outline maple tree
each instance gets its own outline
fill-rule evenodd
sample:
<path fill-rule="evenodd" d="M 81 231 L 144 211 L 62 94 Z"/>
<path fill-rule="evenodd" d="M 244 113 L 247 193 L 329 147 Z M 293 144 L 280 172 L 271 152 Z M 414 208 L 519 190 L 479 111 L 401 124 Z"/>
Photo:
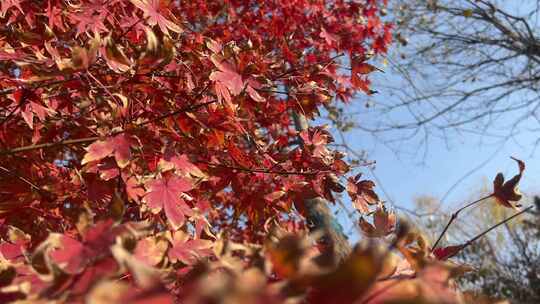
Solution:
<path fill-rule="evenodd" d="M 367 61 L 386 51 L 391 39 L 391 26 L 380 19 L 387 1 L 252 1 L 82 0 L 77 2 L 56 0 L 40 1 L 10 0 L 0 4 L 0 54 L 0 208 L 0 300 L 13 300 L 106 303 L 123 301 L 129 303 L 209 302 L 240 303 L 291 301 L 321 303 L 330 301 L 375 303 L 420 298 L 430 302 L 455 302 L 461 297 L 452 286 L 451 278 L 463 269 L 432 253 L 421 233 L 402 225 L 396 228 L 396 218 L 375 195 L 373 182 L 350 177 L 346 188 L 359 212 L 374 217 L 373 226 L 363 218 L 359 225 L 370 237 L 393 238 L 388 247 L 370 242 L 357 246 L 333 264 L 326 248 L 333 243 L 314 242 L 305 219 L 310 213 L 309 200 L 324 198 L 332 203 L 333 193 L 345 190 L 339 183 L 351 169 L 341 152 L 331 149 L 332 135 L 322 126 L 296 128 L 294 118 L 313 119 L 319 115 L 318 109 L 338 102 L 351 103 L 355 94 L 373 94 L 368 76 L 377 69 Z M 408 286 L 386 291 L 395 282 Z M 396 249 L 406 258 L 397 258 Z"/>

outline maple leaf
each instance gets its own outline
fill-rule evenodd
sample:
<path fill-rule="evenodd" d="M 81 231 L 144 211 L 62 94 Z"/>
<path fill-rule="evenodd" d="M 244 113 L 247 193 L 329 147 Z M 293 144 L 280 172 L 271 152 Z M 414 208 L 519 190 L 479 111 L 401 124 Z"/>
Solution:
<path fill-rule="evenodd" d="M 131 145 L 129 140 L 128 139 L 125 135 L 126 134 L 120 134 L 115 137 L 112 141 L 114 146 L 114 157 L 117 163 L 120 168 L 125 168 L 128 164 L 129 161 L 131 157 L 130 147 Z"/>
<path fill-rule="evenodd" d="M 105 25 L 106 19 L 110 12 L 106 9 L 104 9 L 102 1 L 88 1 L 80 7 L 79 13 L 67 14 L 67 17 L 74 23 L 77 30 L 75 37 L 77 37 L 84 33 L 88 32 L 96 34 L 104 33 L 105 32 L 109 32 L 109 29 Z"/>
<path fill-rule="evenodd" d="M 32 101 L 31 100 L 30 105 L 31 107 L 33 112 L 36 114 L 39 119 L 39 120 L 44 121 L 48 115 L 51 115 L 55 113 L 55 111 L 49 108 L 42 106 L 42 105 Z"/>
<path fill-rule="evenodd" d="M 214 86 L 214 89 L 219 101 L 223 100 L 227 103 L 229 108 L 232 108 L 232 99 L 229 91 L 226 86 L 222 83 L 220 82 L 216 82 Z"/>
<path fill-rule="evenodd" d="M 152 180 L 146 183 L 147 193 L 143 199 L 147 204 L 151 208 L 158 212 L 162 209 L 164 209 L 166 215 L 173 228 L 176 229 L 183 225 L 186 215 L 192 215 L 193 213 L 190 207 L 187 205 L 182 197 L 183 193 L 193 189 L 193 186 L 186 178 L 173 175 Z"/>
<path fill-rule="evenodd" d="M 215 65 L 219 70 L 211 73 L 209 79 L 216 82 L 215 87 L 217 94 L 227 101 L 227 102 L 231 103 L 231 97 L 229 93 L 235 96 L 239 95 L 242 91 L 244 87 L 244 83 L 241 75 L 237 73 L 234 67 L 230 64 L 226 62 L 216 58 L 212 58 Z M 227 92 L 224 92 L 226 88 Z"/>
<path fill-rule="evenodd" d="M 21 112 L 21 115 L 26 123 L 29 127 L 30 129 L 34 129 L 33 125 L 33 121 L 34 115 L 32 111 L 31 112 L 31 108 L 30 104 L 26 104 Z"/>
<path fill-rule="evenodd" d="M 117 177 L 120 173 L 116 164 L 112 159 L 109 159 L 97 165 L 98 171 L 99 171 L 99 175 L 102 180 L 107 181 Z"/>
<path fill-rule="evenodd" d="M 195 238 L 201 238 L 203 230 L 208 236 L 215 237 L 211 230 L 212 227 L 205 215 L 207 213 L 210 211 L 211 207 L 208 201 L 203 200 L 197 203 L 197 207 L 194 210 L 194 215 L 190 217 L 190 221 L 194 224 L 195 228 L 194 234 Z"/>
<path fill-rule="evenodd" d="M 13 92 L 12 99 L 19 104 L 20 109 L 19 110 L 21 116 L 26 123 L 30 129 L 34 130 L 34 113 L 38 117 L 40 121 L 44 121 L 47 117 L 55 113 L 54 110 L 44 106 L 41 104 L 42 102 L 38 96 L 33 92 L 24 88 L 19 88 Z"/>
<path fill-rule="evenodd" d="M 137 202 L 141 199 L 140 198 L 144 196 L 145 192 L 135 177 L 130 177 L 125 181 L 126 187 L 126 192 L 129 198 L 134 201 Z"/>
<path fill-rule="evenodd" d="M 366 93 L 370 94 L 371 91 L 369 86 L 370 86 L 370 80 L 364 77 L 360 77 L 357 73 L 352 73 L 351 76 L 351 82 L 354 87 L 363 91 Z"/>
<path fill-rule="evenodd" d="M 104 46 L 101 47 L 100 52 L 110 69 L 111 69 L 117 73 L 123 73 L 127 71 L 131 68 L 132 62 L 125 54 L 122 47 L 114 41 L 111 36 L 107 36 L 104 41 Z"/>
<path fill-rule="evenodd" d="M 436 248 L 433 252 L 434 256 L 439 260 L 446 260 L 451 257 L 455 255 L 463 249 L 465 247 L 462 245 L 456 245 L 452 246 L 442 247 Z"/>
<path fill-rule="evenodd" d="M 354 207 L 358 210 L 363 213 L 369 212 L 369 205 L 373 205 L 379 202 L 379 199 L 377 195 L 372 189 L 376 186 L 372 181 L 366 180 L 360 180 L 361 174 L 356 175 L 358 176 L 348 178 L 347 191 L 353 202 Z"/>
<path fill-rule="evenodd" d="M 157 24 L 163 33 L 168 34 L 168 30 L 178 33 L 182 33 L 182 29 L 178 25 L 171 21 L 165 18 L 160 12 L 160 11 L 165 9 L 164 4 L 167 2 L 160 0 L 130 0 L 135 6 L 143 11 L 145 18 L 148 18 L 148 24 L 152 26 Z"/>
<path fill-rule="evenodd" d="M 4 225 L 4 227 L 7 231 L 7 239 L 0 243 L 0 254 L 4 259 L 11 260 L 22 258 L 24 258 L 24 252 L 25 248 L 29 245 L 30 241 L 30 236 L 26 234 L 18 228 L 14 227 L 6 227 L 7 225 L 0 219 L 0 225 Z"/>
<path fill-rule="evenodd" d="M 138 242 L 134 251 L 134 255 L 136 259 L 144 263 L 149 266 L 154 266 L 161 262 L 169 246 L 167 241 L 163 239 L 156 237 L 151 236 L 143 239 Z"/>
<path fill-rule="evenodd" d="M 214 53 L 219 53 L 222 51 L 223 47 L 223 45 L 218 41 L 214 40 L 210 38 L 207 38 L 206 45 L 206 47 L 212 51 Z"/>
<path fill-rule="evenodd" d="M 162 172 L 173 169 L 173 168 L 177 170 L 177 172 L 184 176 L 189 176 L 199 180 L 205 180 L 208 176 L 203 172 L 195 165 L 189 160 L 188 156 L 184 154 L 180 155 L 174 155 L 174 156 L 170 153 L 166 153 L 162 159 L 160 160 L 158 165 Z"/>
<path fill-rule="evenodd" d="M 379 206 L 375 212 L 374 215 L 373 225 L 369 223 L 362 217 L 359 219 L 359 223 L 360 227 L 365 234 L 369 237 L 383 237 L 388 235 L 393 232 L 396 224 L 396 218 L 395 214 L 387 211 L 383 206 Z"/>
<path fill-rule="evenodd" d="M 229 144 L 227 148 L 229 153 L 229 154 L 234 161 L 240 165 L 245 168 L 249 168 L 253 167 L 253 163 L 249 157 L 240 149 L 232 142 L 229 142 Z"/>
<path fill-rule="evenodd" d="M 376 70 L 379 70 L 376 67 L 370 64 L 363 62 L 361 63 L 360 63 L 353 65 L 352 69 L 352 73 L 356 73 L 361 74 L 363 75 L 368 74 Z"/>
<path fill-rule="evenodd" d="M 87 228 L 82 237 L 82 241 L 77 240 L 69 236 L 62 234 L 50 234 L 47 240 L 39 245 L 43 250 L 47 251 L 52 261 L 66 272 L 74 274 L 83 271 L 88 264 L 92 263 L 92 259 L 100 256 L 107 255 L 109 247 L 115 240 L 116 236 L 123 232 L 123 227 L 118 227 L 113 225 L 112 220 L 105 220 L 98 223 Z"/>
<path fill-rule="evenodd" d="M 83 165 L 91 162 L 98 161 L 111 155 L 114 153 L 114 157 L 118 166 L 121 168 L 125 168 L 128 164 L 131 157 L 130 147 L 131 145 L 129 140 L 125 134 L 120 134 L 116 136 L 103 141 L 97 141 L 93 143 L 86 148 L 87 153 L 85 154 L 83 159 L 81 163 Z"/>
<path fill-rule="evenodd" d="M 150 288 L 157 285 L 159 281 L 159 277 L 158 270 L 140 261 L 120 243 L 116 242 L 110 249 L 112 254 L 117 262 L 124 267 L 128 269 L 133 278 L 133 279 L 137 286 L 143 288 L 143 289 Z"/>
<path fill-rule="evenodd" d="M 259 94 L 256 89 L 258 87 L 254 87 L 253 82 L 251 79 L 246 87 L 246 91 L 253 100 L 257 102 L 264 102 L 267 100 Z"/>
<path fill-rule="evenodd" d="M 512 204 L 519 201 L 522 197 L 517 188 L 520 180 L 525 169 L 525 163 L 522 161 L 512 157 L 517 163 L 519 168 L 519 173 L 509 180 L 505 182 L 504 177 L 502 173 L 498 173 L 495 178 L 493 184 L 494 186 L 493 195 L 497 203 L 501 204 L 502 206 L 514 209 L 520 205 Z"/>
<path fill-rule="evenodd" d="M 209 240 L 199 239 L 191 239 L 188 234 L 182 231 L 178 231 L 174 233 L 172 244 L 172 248 L 169 249 L 168 254 L 169 259 L 173 262 L 179 261 L 187 265 L 193 265 L 200 259 L 210 255 L 212 251 L 213 242 Z"/>
<path fill-rule="evenodd" d="M 325 164 L 329 164 L 333 162 L 333 159 L 332 155 L 326 146 L 328 143 L 334 141 L 328 131 L 322 128 L 316 128 L 313 132 L 303 131 L 300 134 L 300 138 L 303 140 L 304 144 L 310 148 L 313 156 L 321 159 Z"/>
<path fill-rule="evenodd" d="M 324 39 L 325 39 L 326 43 L 331 46 L 335 45 L 339 40 L 339 37 L 335 35 L 330 33 L 323 27 L 322 29 L 321 27 L 321 31 L 319 36 Z"/>
<path fill-rule="evenodd" d="M 52 6 L 51 0 L 48 0 L 46 11 L 46 15 L 48 19 L 48 25 L 51 30 L 54 30 L 55 27 L 58 27 L 60 30 L 65 31 L 65 27 L 63 22 L 61 13 L 61 9 L 53 5 Z"/>
<path fill-rule="evenodd" d="M 54 262 L 64 269 L 67 273 L 77 273 L 83 269 L 85 265 L 85 259 L 88 258 L 87 254 L 83 245 L 78 241 L 74 239 L 64 235 L 50 235 L 48 240 L 50 243 L 51 238 L 58 237 L 58 240 L 56 240 L 58 248 L 51 252 L 51 257 Z"/>
<path fill-rule="evenodd" d="M 20 13 L 24 14 L 24 11 L 21 6 L 21 2 L 25 1 L 23 0 L 4 0 L 0 2 L 0 16 L 2 19 L 5 18 L 7 11 L 13 7 L 17 8 L 20 12 Z"/>
<path fill-rule="evenodd" d="M 104 141 L 97 141 L 89 145 L 86 149 L 87 152 L 81 162 L 82 165 L 93 161 L 97 161 L 109 156 L 114 152 L 114 147 L 109 140 Z"/>

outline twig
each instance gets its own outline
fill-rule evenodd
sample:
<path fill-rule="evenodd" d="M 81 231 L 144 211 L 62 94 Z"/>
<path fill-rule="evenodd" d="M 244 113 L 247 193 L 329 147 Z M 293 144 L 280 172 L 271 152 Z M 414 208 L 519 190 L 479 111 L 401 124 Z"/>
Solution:
<path fill-rule="evenodd" d="M 45 191 L 27 179 L 21 176 L 2 166 L 0 166 L 0 170 L 1 170 L 17 178 L 27 184 L 32 188 L 38 191 L 38 192 Z"/>
<path fill-rule="evenodd" d="M 469 246 L 476 241 L 498 227 L 505 224 L 515 218 L 527 212 L 533 208 L 535 206 L 529 206 L 521 211 L 501 221 L 495 225 L 477 235 L 469 240 L 465 243 L 460 246 L 460 250 L 457 251 L 446 257 L 446 258 L 450 258 L 454 256 L 460 252 L 462 250 Z"/>
<path fill-rule="evenodd" d="M 75 79 L 72 78 L 68 78 L 66 79 L 49 81 L 49 79 L 38 81 L 31 83 L 36 85 L 31 85 L 25 88 L 29 90 L 33 90 L 38 88 L 51 86 L 52 85 L 64 83 Z M 9 87 L 11 88 L 7 88 L 0 90 L 0 96 L 5 95 L 7 95 L 13 93 L 18 89 L 21 87 Z"/>
<path fill-rule="evenodd" d="M 297 67 L 289 69 L 274 77 L 271 79 L 275 80 L 279 79 L 290 74 L 301 70 L 307 67 L 310 67 L 319 64 L 326 64 L 333 61 L 338 58 L 344 56 L 344 54 L 342 53 L 332 57 L 328 60 L 326 60 L 321 62 L 317 62 L 312 64 L 306 65 L 304 65 Z"/>
<path fill-rule="evenodd" d="M 6 150 L 0 151 L 0 155 L 6 155 L 15 154 L 32 150 L 47 148 L 58 146 L 77 144 L 81 143 L 92 142 L 100 138 L 95 136 L 91 137 L 75 139 L 63 140 L 55 142 L 32 145 L 15 148 L 10 150 Z"/>
<path fill-rule="evenodd" d="M 4 150 L 0 151 L 0 155 L 9 155 L 39 149 L 50 148 L 50 147 L 71 145 L 76 144 L 91 142 L 99 139 L 101 137 L 95 136 L 91 137 L 74 139 L 63 140 L 55 142 L 32 145 L 20 147 L 8 150 Z M 216 100 L 211 101 L 182 108 L 178 110 L 164 114 L 153 119 L 150 119 L 141 123 L 135 125 L 139 127 L 173 116 L 178 114 L 195 110 L 199 108 L 216 102 Z M 117 135 L 125 132 L 127 130 L 123 130 L 111 133 L 110 135 Z"/>
<path fill-rule="evenodd" d="M 449 221 L 443 230 L 434 244 L 431 250 L 431 252 L 433 252 L 449 228 L 449 227 L 457 217 L 461 211 L 482 201 L 492 197 L 495 194 L 491 194 L 489 195 L 481 198 L 470 203 L 463 207 L 462 207 L 452 214 L 451 217 Z"/>
<path fill-rule="evenodd" d="M 21 101 L 20 103 L 15 106 L 3 119 L 4 120 L 0 121 L 0 126 L 9 121 L 17 110 L 21 107 L 22 103 Z"/>
<path fill-rule="evenodd" d="M 243 171 L 247 172 L 258 173 L 275 174 L 282 175 L 301 175 L 312 176 L 322 172 L 327 172 L 325 171 L 315 171 L 317 172 L 311 171 L 302 172 L 296 171 L 274 171 L 265 169 L 255 168 L 248 168 L 235 166 L 231 166 L 223 164 L 219 164 L 202 161 L 198 161 L 198 162 L 206 164 L 210 166 L 219 167 L 235 170 Z"/>
<path fill-rule="evenodd" d="M 203 103 L 194 105 L 187 107 L 182 108 L 178 110 L 164 114 L 153 119 L 148 120 L 137 125 L 138 126 L 142 126 L 161 120 L 181 113 L 188 112 L 198 109 L 204 106 L 212 104 L 218 101 L 216 100 L 218 99 L 210 101 Z M 194 97 L 194 99 L 198 99 L 209 87 L 209 83 L 205 88 Z"/>

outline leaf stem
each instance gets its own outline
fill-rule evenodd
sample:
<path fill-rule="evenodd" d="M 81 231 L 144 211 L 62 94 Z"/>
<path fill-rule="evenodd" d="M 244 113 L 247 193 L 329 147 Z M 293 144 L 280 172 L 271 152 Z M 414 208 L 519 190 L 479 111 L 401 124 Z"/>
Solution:
<path fill-rule="evenodd" d="M 198 161 L 198 162 L 206 164 L 213 167 L 220 167 L 235 170 L 254 173 L 276 174 L 279 175 L 301 175 L 310 176 L 317 175 L 318 173 L 327 172 L 323 170 L 319 171 L 304 171 L 306 172 L 298 171 L 276 171 L 258 168 L 249 168 L 234 166 L 227 165 L 223 164 L 213 163 L 202 161 Z"/>
<path fill-rule="evenodd" d="M 451 255 L 450 255 L 446 258 L 450 258 L 454 256 L 459 252 L 469 246 L 476 241 L 498 227 L 523 214 L 523 213 L 527 212 L 533 208 L 534 206 L 530 205 L 532 206 L 530 206 L 515 214 L 503 220 L 472 238 L 465 243 L 461 245 L 461 247 L 459 251 L 457 251 Z"/>
<path fill-rule="evenodd" d="M 434 244 L 431 250 L 432 253 L 437 247 L 437 246 L 455 219 L 458 217 L 459 213 L 465 209 L 478 203 L 489 198 L 493 197 L 494 193 L 491 194 L 476 200 L 462 207 L 452 214 L 450 219 L 449 221 L 443 230 Z"/>
<path fill-rule="evenodd" d="M 74 139 L 61 140 L 56 142 L 52 142 L 19 147 L 9 150 L 0 150 L 0 155 L 10 155 L 33 150 L 40 149 L 48 148 L 56 146 L 63 146 L 83 143 L 92 142 L 97 140 L 101 137 L 95 136 L 91 137 Z M 188 106 L 175 111 L 169 112 L 152 119 L 149 119 L 141 123 L 135 124 L 136 127 L 140 127 L 181 113 L 192 111 L 215 102 L 215 100 L 207 102 Z M 109 135 L 117 135 L 125 132 L 125 130 L 121 130 L 119 131 L 113 132 Z"/>

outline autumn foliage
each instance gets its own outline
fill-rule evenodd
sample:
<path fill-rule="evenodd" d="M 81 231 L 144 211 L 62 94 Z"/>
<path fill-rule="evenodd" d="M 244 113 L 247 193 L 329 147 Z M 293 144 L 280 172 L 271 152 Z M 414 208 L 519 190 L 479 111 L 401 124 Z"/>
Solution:
<path fill-rule="evenodd" d="M 396 226 L 396 216 L 379 201 L 372 182 L 354 176 L 342 153 L 327 146 L 333 138 L 325 127 L 313 125 L 308 129 L 298 129 L 292 117 L 317 118 L 320 109 L 335 103 L 353 103 L 352 97 L 373 94 L 368 74 L 377 70 L 368 61 L 386 52 L 391 40 L 391 26 L 380 20 L 386 1 L 230 0 L 215 1 L 121 0 L 40 1 L 5 0 L 0 8 L 0 301 L 117 303 L 303 303 L 383 303 L 399 300 L 452 303 L 464 300 L 454 288 L 451 278 L 467 269 L 435 254 L 422 234 L 405 225 Z M 305 219 L 308 199 L 322 196 L 331 204 L 334 192 L 343 191 L 342 180 L 357 210 L 364 215 L 359 224 L 367 239 L 336 265 L 311 233 Z"/>

